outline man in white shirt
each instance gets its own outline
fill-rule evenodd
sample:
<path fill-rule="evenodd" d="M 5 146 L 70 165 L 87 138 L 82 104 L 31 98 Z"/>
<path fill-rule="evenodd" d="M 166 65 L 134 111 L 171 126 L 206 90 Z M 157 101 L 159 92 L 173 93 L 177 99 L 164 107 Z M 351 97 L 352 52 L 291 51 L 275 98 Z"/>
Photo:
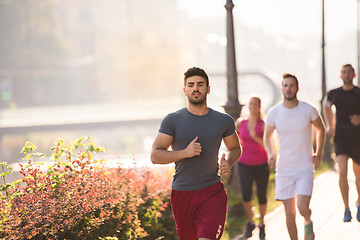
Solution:
<path fill-rule="evenodd" d="M 268 163 L 272 168 L 275 164 L 275 157 L 273 135 L 275 129 L 279 138 L 279 146 L 276 164 L 275 189 L 276 195 L 276 199 L 283 201 L 286 217 L 286 223 L 289 235 L 291 240 L 298 240 L 297 229 L 295 218 L 296 214 L 295 202 L 296 203 L 300 214 L 304 217 L 305 233 L 305 239 L 314 239 L 313 224 L 311 220 L 311 210 L 309 206 L 313 187 L 314 167 L 320 165 L 325 138 L 325 130 L 323 120 L 315 108 L 308 104 L 297 99 L 298 85 L 298 81 L 295 75 L 286 73 L 283 76 L 281 89 L 283 94 L 283 102 L 271 108 L 267 114 L 264 137 L 265 148 L 268 154 Z M 312 127 L 314 127 L 316 136 L 316 149 L 315 153 L 313 152 L 312 139 Z"/>

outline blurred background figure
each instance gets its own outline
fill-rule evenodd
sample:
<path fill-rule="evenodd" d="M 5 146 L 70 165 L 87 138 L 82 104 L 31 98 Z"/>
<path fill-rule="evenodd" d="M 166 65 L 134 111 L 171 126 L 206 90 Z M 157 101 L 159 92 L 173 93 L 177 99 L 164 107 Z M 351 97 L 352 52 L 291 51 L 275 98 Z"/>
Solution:
<path fill-rule="evenodd" d="M 263 145 L 264 122 L 261 116 L 261 99 L 257 97 L 252 97 L 249 102 L 249 115 L 247 119 L 239 120 L 236 125 L 237 130 L 242 148 L 242 154 L 239 159 L 238 164 L 239 177 L 242 194 L 244 208 L 248 220 L 245 235 L 248 238 L 252 236 L 252 232 L 255 228 L 252 200 L 252 195 L 253 183 L 256 182 L 256 194 L 258 199 L 260 216 L 258 227 L 259 227 L 259 235 L 260 239 L 265 239 L 265 230 L 264 217 L 266 213 L 267 203 L 267 189 L 269 178 L 269 167 L 267 161 L 267 155 Z"/>
<path fill-rule="evenodd" d="M 351 64 L 344 64 L 341 68 L 340 77 L 343 82 L 343 86 L 330 90 L 328 93 L 324 109 L 325 117 L 327 128 L 327 132 L 330 137 L 334 137 L 335 152 L 336 156 L 335 160 L 338 166 L 339 176 L 339 186 L 345 209 L 343 221 L 346 222 L 351 222 L 352 217 L 349 205 L 348 163 L 350 157 L 353 161 L 353 170 L 356 178 L 355 182 L 358 194 L 356 201 L 357 214 L 356 216 L 358 221 L 360 222 L 360 144 L 360 89 L 354 85 L 353 80 L 355 76 L 355 70 Z M 336 114 L 334 115 L 332 108 L 333 104 L 336 108 Z"/>

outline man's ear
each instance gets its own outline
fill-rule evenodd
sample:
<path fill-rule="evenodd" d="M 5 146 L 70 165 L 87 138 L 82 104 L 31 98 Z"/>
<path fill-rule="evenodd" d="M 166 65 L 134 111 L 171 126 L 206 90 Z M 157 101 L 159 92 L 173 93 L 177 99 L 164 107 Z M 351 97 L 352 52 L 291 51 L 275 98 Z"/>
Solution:
<path fill-rule="evenodd" d="M 210 92 L 210 86 L 208 86 L 207 94 L 211 93 Z"/>

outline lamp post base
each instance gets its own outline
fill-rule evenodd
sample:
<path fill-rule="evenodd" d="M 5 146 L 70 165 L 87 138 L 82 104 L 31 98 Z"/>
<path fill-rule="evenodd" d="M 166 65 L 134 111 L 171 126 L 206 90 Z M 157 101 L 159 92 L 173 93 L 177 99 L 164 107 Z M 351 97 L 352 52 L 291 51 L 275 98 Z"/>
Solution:
<path fill-rule="evenodd" d="M 235 122 L 240 116 L 243 105 L 238 102 L 235 101 L 231 102 L 228 101 L 223 107 L 224 107 L 225 112 L 229 114 L 233 119 Z"/>

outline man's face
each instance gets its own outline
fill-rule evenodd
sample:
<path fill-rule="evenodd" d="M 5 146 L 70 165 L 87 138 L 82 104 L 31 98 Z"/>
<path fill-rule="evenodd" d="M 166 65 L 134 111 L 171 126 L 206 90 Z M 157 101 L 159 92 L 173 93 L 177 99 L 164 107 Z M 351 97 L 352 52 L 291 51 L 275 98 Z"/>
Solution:
<path fill-rule="evenodd" d="M 295 79 L 291 77 L 288 77 L 283 79 L 282 84 L 281 90 L 285 99 L 288 100 L 292 100 L 297 98 L 298 87 Z"/>
<path fill-rule="evenodd" d="M 192 104 L 198 105 L 203 104 L 206 100 L 207 95 L 210 91 L 210 87 L 206 85 L 206 81 L 203 77 L 199 76 L 191 76 L 193 77 L 189 77 L 186 81 L 186 84 L 184 88 L 184 92 L 188 99 Z"/>
<path fill-rule="evenodd" d="M 340 78 L 343 80 L 344 84 L 351 84 L 353 80 L 354 76 L 355 78 L 354 72 L 352 68 L 348 66 L 344 67 L 342 67 L 341 71 Z"/>

